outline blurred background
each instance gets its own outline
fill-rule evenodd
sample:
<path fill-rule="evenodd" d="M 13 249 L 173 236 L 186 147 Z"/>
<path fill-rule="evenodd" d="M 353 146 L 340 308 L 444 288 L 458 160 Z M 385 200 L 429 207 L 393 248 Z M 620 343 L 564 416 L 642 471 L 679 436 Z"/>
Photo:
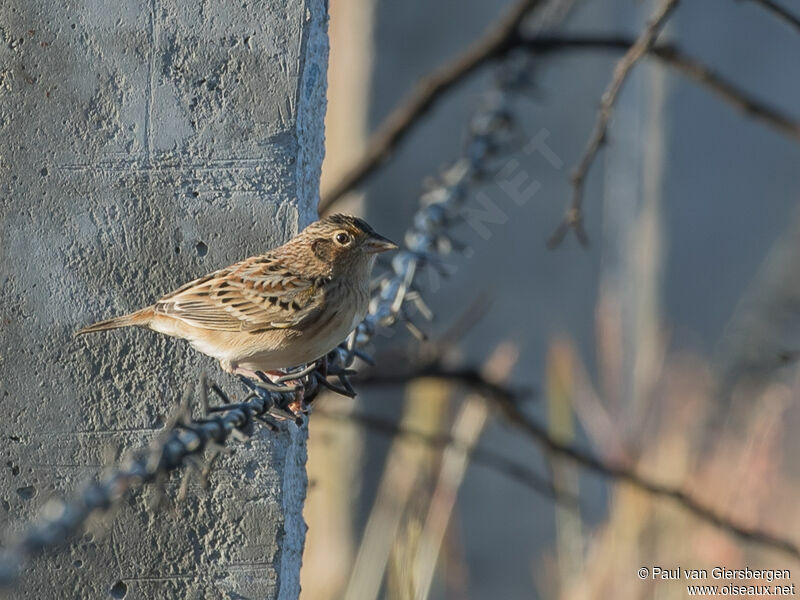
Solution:
<path fill-rule="evenodd" d="M 800 476 L 793 458 L 800 449 L 793 433 L 800 421 L 795 353 L 800 349 L 800 216 L 797 212 L 800 127 L 800 30 L 759 1 L 681 2 L 657 40 L 674 45 L 751 100 L 786 118 L 781 128 L 738 109 L 708 86 L 665 64 L 646 58 L 636 65 L 615 104 L 606 142 L 591 167 L 584 192 L 586 248 L 571 233 L 553 250 L 546 247 L 571 198 L 570 172 L 581 159 L 616 62 L 624 52 L 584 48 L 536 54 L 513 53 L 484 65 L 443 95 L 418 122 L 387 162 L 331 209 L 362 213 L 379 232 L 401 241 L 426 187 L 464 154 L 470 128 L 499 93 L 510 69 L 520 81 L 503 96 L 512 117 L 495 166 L 513 175 L 471 182 L 465 209 L 479 222 L 454 226 L 453 235 L 468 248 L 446 256 L 448 277 L 422 276 L 421 292 L 435 315 L 431 322 L 415 319 L 429 337 L 423 344 L 409 334 L 382 338 L 375 348 L 381 370 L 406 367 L 407 358 L 435 354 L 458 369 L 472 370 L 514 392 L 514 402 L 555 439 L 684 493 L 737 525 L 800 541 L 800 521 L 793 510 Z M 303 597 L 316 600 L 339 598 L 685 598 L 685 584 L 638 579 L 640 566 L 797 568 L 797 557 L 716 526 L 683 506 L 545 451 L 499 413 L 495 402 L 456 380 L 399 377 L 396 385 L 371 385 L 367 374 L 355 401 L 327 395 L 319 400 L 310 423 L 308 530 L 302 577 Z M 369 137 L 426 74 L 457 57 L 514 6 L 500 0 L 335 0 L 330 3 L 331 52 L 323 199 L 363 154 Z M 599 2 L 553 0 L 527 16 L 522 30 L 531 36 L 638 37 L 659 3 L 627 0 Z"/>

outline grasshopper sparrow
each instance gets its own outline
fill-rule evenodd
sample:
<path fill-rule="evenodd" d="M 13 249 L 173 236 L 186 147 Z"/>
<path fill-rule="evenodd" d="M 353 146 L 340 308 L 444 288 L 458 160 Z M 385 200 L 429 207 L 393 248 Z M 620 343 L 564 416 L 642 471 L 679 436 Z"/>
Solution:
<path fill-rule="evenodd" d="M 164 296 L 153 305 L 127 315 L 92 324 L 76 332 L 80 334 L 131 326 L 143 327 L 171 336 L 185 339 L 199 351 L 217 359 L 227 372 L 251 378 L 257 377 L 257 372 L 272 374 L 278 370 L 308 363 L 325 355 L 342 341 L 366 315 L 369 299 L 369 278 L 377 253 L 398 248 L 395 244 L 378 234 L 363 219 L 337 214 L 313 223 L 284 245 L 259 256 L 249 258 L 195 280 Z"/>

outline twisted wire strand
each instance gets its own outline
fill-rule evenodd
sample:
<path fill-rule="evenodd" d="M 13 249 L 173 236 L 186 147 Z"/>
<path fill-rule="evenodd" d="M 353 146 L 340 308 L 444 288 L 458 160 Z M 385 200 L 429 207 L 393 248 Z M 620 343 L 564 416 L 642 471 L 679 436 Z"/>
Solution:
<path fill-rule="evenodd" d="M 7 586 L 17 578 L 24 563 L 49 548 L 63 544 L 79 531 L 92 515 L 107 511 L 135 488 L 154 481 L 161 475 L 171 472 L 181 466 L 187 457 L 201 454 L 212 442 L 224 446 L 235 430 L 247 435 L 252 432 L 254 419 L 266 418 L 271 406 L 269 397 L 263 394 L 231 408 L 220 414 L 201 419 L 192 419 L 189 423 L 178 422 L 163 437 L 129 459 L 128 463 L 102 478 L 99 482 L 88 484 L 69 502 L 53 500 L 44 507 L 40 520 L 28 526 L 24 534 L 0 555 L 0 585 Z M 281 401 L 276 397 L 271 401 Z"/>
<path fill-rule="evenodd" d="M 469 122 L 466 139 L 461 157 L 442 170 L 436 179 L 420 196 L 419 206 L 405 235 L 404 248 L 397 252 L 391 262 L 391 271 L 379 280 L 366 317 L 353 332 L 347 342 L 332 352 L 327 359 L 333 364 L 348 367 L 354 362 L 354 351 L 366 347 L 381 329 L 403 322 L 416 334 L 417 330 L 406 307 L 411 303 L 424 318 L 431 319 L 432 313 L 412 284 L 422 267 L 438 268 L 443 257 L 462 248 L 450 235 L 452 226 L 463 221 L 462 212 L 472 187 L 493 177 L 501 169 L 496 160 L 512 142 L 513 126 L 512 100 L 517 92 L 529 85 L 529 62 L 525 55 L 510 55 L 498 70 L 494 86 L 486 93 L 482 103 Z"/>
<path fill-rule="evenodd" d="M 256 420 L 275 428 L 275 419 L 293 418 L 284 408 L 294 398 L 292 381 L 303 381 L 305 402 L 310 403 L 323 388 L 349 396 L 356 395 L 348 376 L 356 373 L 351 368 L 357 359 L 372 364 L 370 356 L 364 351 L 379 330 L 403 321 L 413 333 L 419 331 L 411 321 L 407 305 L 413 303 L 418 313 L 429 319 L 432 315 L 413 285 L 421 267 L 432 266 L 459 246 L 449 235 L 449 228 L 458 221 L 470 187 L 493 174 L 492 160 L 507 141 L 511 126 L 510 109 L 511 93 L 523 83 L 522 68 L 502 65 L 495 87 L 487 95 L 486 101 L 470 120 L 463 156 L 442 171 L 436 181 L 420 196 L 420 205 L 406 234 L 404 248 L 395 255 L 389 271 L 379 278 L 366 317 L 346 341 L 317 363 L 289 372 L 272 385 L 248 385 L 253 391 L 241 402 L 208 409 L 205 418 L 180 418 L 148 447 L 134 454 L 127 462 L 96 482 L 85 485 L 70 501 L 52 500 L 43 509 L 40 517 L 25 527 L 24 532 L 0 554 L 0 586 L 8 586 L 16 580 L 25 564 L 37 555 L 66 543 L 81 530 L 90 517 L 108 511 L 134 490 L 180 468 L 190 457 L 200 455 L 211 445 L 224 446 L 236 432 L 250 436 Z M 225 399 L 220 389 L 213 383 L 209 388 Z M 203 382 L 203 397 L 208 392 Z"/>

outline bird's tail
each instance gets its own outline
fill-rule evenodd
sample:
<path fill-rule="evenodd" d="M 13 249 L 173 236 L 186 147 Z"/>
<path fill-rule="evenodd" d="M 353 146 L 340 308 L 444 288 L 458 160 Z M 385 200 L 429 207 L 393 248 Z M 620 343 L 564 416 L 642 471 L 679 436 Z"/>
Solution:
<path fill-rule="evenodd" d="M 148 307 L 127 315 L 97 322 L 76 331 L 75 335 L 79 335 L 125 327 L 134 326 L 147 327 L 152 320 L 154 312 L 152 307 Z"/>

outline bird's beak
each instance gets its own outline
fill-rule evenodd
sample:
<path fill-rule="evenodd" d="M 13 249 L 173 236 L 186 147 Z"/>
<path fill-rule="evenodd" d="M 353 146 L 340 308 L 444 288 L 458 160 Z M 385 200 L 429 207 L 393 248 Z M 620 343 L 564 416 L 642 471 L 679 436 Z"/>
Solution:
<path fill-rule="evenodd" d="M 398 249 L 398 245 L 386 238 L 377 234 L 373 234 L 364 244 L 365 250 L 369 253 L 379 253 Z"/>

